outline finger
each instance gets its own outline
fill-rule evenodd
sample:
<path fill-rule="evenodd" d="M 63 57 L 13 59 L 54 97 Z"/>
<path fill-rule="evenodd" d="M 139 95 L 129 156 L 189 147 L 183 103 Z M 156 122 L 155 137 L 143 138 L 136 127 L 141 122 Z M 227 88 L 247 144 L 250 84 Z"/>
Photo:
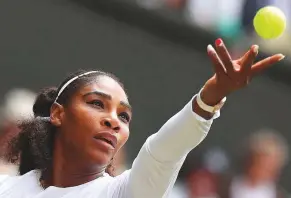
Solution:
<path fill-rule="evenodd" d="M 251 67 L 251 76 L 254 76 L 260 73 L 264 70 L 271 66 L 272 65 L 284 59 L 285 56 L 282 54 L 277 54 L 275 55 L 274 55 L 270 57 L 264 59 L 258 62 Z"/>
<path fill-rule="evenodd" d="M 251 49 L 247 51 L 243 56 L 236 60 L 236 63 L 241 64 L 242 64 L 242 63 L 246 58 L 249 54 L 250 52 L 251 54 Z"/>
<path fill-rule="evenodd" d="M 254 62 L 256 57 L 258 54 L 258 47 L 259 49 L 258 45 L 253 45 L 249 51 L 242 57 L 241 66 L 241 70 L 242 72 L 247 71 L 249 71 L 251 68 Z"/>
<path fill-rule="evenodd" d="M 217 39 L 215 42 L 216 47 L 217 51 L 217 53 L 225 68 L 227 72 L 228 73 L 232 73 L 234 70 L 231 57 L 227 49 L 226 48 L 225 44 L 223 43 L 222 39 Z"/>
<path fill-rule="evenodd" d="M 208 45 L 207 48 L 208 56 L 209 56 L 214 67 L 215 72 L 218 76 L 222 74 L 225 74 L 225 71 L 222 63 L 218 55 L 212 45 Z"/>

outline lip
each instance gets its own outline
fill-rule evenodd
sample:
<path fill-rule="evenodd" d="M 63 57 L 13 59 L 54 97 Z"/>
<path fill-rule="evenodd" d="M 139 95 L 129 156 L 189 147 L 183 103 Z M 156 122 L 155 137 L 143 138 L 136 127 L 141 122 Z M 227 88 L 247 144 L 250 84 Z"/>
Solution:
<path fill-rule="evenodd" d="M 94 138 L 100 140 L 104 141 L 111 145 L 114 148 L 116 148 L 117 144 L 118 140 L 117 142 L 117 138 L 114 134 L 113 136 L 113 132 L 111 131 L 104 131 L 100 132 L 97 132 L 99 133 L 95 135 Z"/>

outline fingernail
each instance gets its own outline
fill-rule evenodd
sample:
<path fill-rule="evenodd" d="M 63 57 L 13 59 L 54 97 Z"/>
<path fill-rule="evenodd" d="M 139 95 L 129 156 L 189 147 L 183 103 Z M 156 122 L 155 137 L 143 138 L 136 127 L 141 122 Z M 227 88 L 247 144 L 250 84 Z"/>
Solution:
<path fill-rule="evenodd" d="M 255 54 L 257 55 L 258 54 L 259 46 L 257 45 L 253 45 L 252 49 Z"/>
<path fill-rule="evenodd" d="M 284 59 L 286 57 L 282 54 L 279 54 L 279 58 L 278 61 L 280 61 Z"/>
<path fill-rule="evenodd" d="M 207 51 L 210 53 L 213 53 L 215 50 L 212 45 L 209 44 L 207 47 Z"/>
<path fill-rule="evenodd" d="M 221 38 L 218 38 L 218 40 L 217 38 L 215 42 L 216 46 L 220 46 L 224 43 L 223 42 Z"/>

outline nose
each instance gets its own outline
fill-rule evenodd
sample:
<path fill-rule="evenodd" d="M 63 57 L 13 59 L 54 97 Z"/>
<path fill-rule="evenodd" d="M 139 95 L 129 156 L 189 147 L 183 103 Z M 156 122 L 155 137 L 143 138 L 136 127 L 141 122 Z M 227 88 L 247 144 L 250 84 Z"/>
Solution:
<path fill-rule="evenodd" d="M 105 117 L 107 118 L 103 118 L 101 122 L 101 125 L 112 129 L 117 132 L 121 129 L 120 128 L 119 122 L 117 118 Z"/>

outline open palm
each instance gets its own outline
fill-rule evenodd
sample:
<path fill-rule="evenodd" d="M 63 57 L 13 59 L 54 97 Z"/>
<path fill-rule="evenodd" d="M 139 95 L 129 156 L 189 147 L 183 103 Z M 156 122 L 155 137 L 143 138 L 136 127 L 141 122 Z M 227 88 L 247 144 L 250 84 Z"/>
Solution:
<path fill-rule="evenodd" d="M 254 76 L 258 74 L 275 63 L 278 62 L 285 57 L 281 54 L 277 54 L 266 58 L 256 63 L 254 63 L 256 57 L 258 53 L 258 45 L 253 45 L 243 56 L 236 60 L 232 60 L 232 59 L 226 47 L 221 39 L 217 39 L 215 44 L 216 48 L 215 50 L 212 45 L 208 45 L 207 49 L 208 55 L 210 58 L 214 67 L 215 75 L 206 82 L 205 86 L 213 90 L 217 93 L 218 98 L 217 99 L 218 101 L 213 101 L 213 103 L 217 102 L 221 99 L 231 93 L 246 86 Z"/>

